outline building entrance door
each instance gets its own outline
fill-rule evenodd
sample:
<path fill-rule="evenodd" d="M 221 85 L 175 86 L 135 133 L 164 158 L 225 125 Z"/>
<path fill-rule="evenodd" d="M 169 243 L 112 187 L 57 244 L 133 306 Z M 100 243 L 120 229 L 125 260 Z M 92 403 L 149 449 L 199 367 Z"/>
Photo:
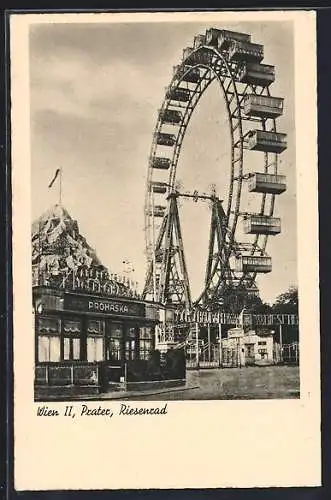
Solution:
<path fill-rule="evenodd" d="M 246 344 L 245 347 L 245 364 L 247 365 L 251 365 L 255 364 L 255 356 L 254 345 L 253 343 L 251 344 Z"/>
<path fill-rule="evenodd" d="M 123 352 L 124 348 L 123 343 L 124 337 L 123 333 L 124 331 L 122 322 L 106 321 L 105 361 L 102 365 L 102 372 L 103 390 L 109 390 L 113 382 L 114 383 L 120 383 L 124 376 Z"/>

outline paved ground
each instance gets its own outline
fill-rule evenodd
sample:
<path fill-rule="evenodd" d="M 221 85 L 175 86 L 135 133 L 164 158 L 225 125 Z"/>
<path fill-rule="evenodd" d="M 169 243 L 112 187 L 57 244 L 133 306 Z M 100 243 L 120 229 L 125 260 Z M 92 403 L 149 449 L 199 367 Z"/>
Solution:
<path fill-rule="evenodd" d="M 77 397 L 68 397 L 50 396 L 46 398 L 36 399 L 41 401 L 50 400 L 56 401 L 65 400 L 131 400 L 155 400 L 159 401 L 182 400 L 218 400 L 241 399 L 279 399 L 300 398 L 299 366 L 276 366 L 258 367 L 211 369 L 187 370 L 186 386 L 171 388 L 129 391 L 124 393 L 116 391 L 94 395 L 88 395 Z"/>
<path fill-rule="evenodd" d="M 182 389 L 177 388 L 173 390 L 169 389 L 147 394 L 147 393 L 137 396 L 133 394 L 129 396 L 120 399 L 130 400 L 157 400 L 161 401 L 172 400 L 200 400 L 243 399 L 273 399 L 300 398 L 300 391 L 299 368 L 296 366 L 270 366 L 268 367 L 248 367 L 240 368 L 193 370 L 187 371 L 187 380 L 186 387 Z"/>

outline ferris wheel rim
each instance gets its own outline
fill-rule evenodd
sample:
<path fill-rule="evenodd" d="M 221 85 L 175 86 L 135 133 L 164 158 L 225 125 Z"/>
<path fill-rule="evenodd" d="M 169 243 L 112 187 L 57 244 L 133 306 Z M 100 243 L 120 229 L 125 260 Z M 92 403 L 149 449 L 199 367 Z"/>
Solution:
<path fill-rule="evenodd" d="M 168 88 L 178 88 L 183 81 L 183 77 L 194 68 L 204 69 L 208 72 L 213 73 L 213 77 L 198 94 L 198 99 L 188 113 L 189 107 L 185 108 L 185 115 L 189 114 L 187 121 L 182 128 L 181 133 L 176 134 L 176 139 L 173 153 L 171 157 L 171 168 L 169 176 L 168 193 L 174 191 L 178 163 L 186 132 L 192 115 L 202 96 L 213 81 L 217 80 L 222 90 L 227 109 L 227 115 L 231 137 L 231 162 L 230 167 L 231 171 L 230 182 L 228 189 L 229 194 L 227 213 L 227 221 L 229 221 L 232 204 L 234 182 L 238 182 L 237 194 L 235 196 L 235 206 L 234 215 L 232 219 L 230 249 L 233 245 L 235 233 L 240 213 L 241 192 L 243 180 L 244 154 L 241 103 L 247 93 L 256 93 L 252 85 L 247 85 L 243 92 L 238 92 L 237 83 L 234 77 L 234 70 L 238 71 L 239 63 L 230 66 L 222 53 L 214 47 L 204 45 L 193 50 L 192 54 L 202 49 L 206 49 L 217 57 L 217 62 L 221 61 L 225 66 L 228 72 L 223 82 L 216 70 L 216 62 L 208 65 L 199 63 L 190 66 L 185 71 L 186 58 L 177 66 L 185 70 L 179 79 L 174 75 Z M 150 152 L 145 200 L 146 234 L 146 247 L 147 255 L 151 244 L 147 229 L 151 220 L 154 224 L 154 217 L 146 215 L 147 209 L 151 203 L 152 195 L 149 187 L 153 177 L 152 159 L 157 156 L 157 144 L 155 140 L 156 134 L 160 132 L 163 124 L 159 113 L 153 135 L 153 139 Z M 235 100 L 239 114 L 238 122 L 239 122 L 240 139 L 239 143 L 240 147 L 239 174 L 235 180 L 234 175 L 234 156 L 233 123 L 229 106 L 228 91 L 231 84 L 236 95 Z M 269 235 L 256 235 L 252 248 L 252 256 L 257 251 L 264 253 L 266 248 Z M 273 193 L 267 215 L 272 216 L 274 212 L 275 196 Z M 268 195 L 264 194 L 261 201 L 261 214 L 265 216 L 265 201 Z M 168 110 L 170 101 L 165 97 L 160 110 Z M 273 160 L 275 173 L 277 174 L 278 158 L 276 154 Z M 264 171 L 268 172 L 268 152 L 265 152 L 265 166 Z M 276 120 L 272 119 L 272 131 L 277 132 Z M 270 89 L 266 86 L 262 88 L 261 94 L 265 91 L 270 96 Z M 262 130 L 265 130 L 265 123 L 262 117 L 259 122 L 262 126 Z M 226 92 L 224 83 L 228 77 L 230 81 Z M 255 282 L 256 273 L 251 273 L 249 278 Z M 198 300 L 206 293 L 206 285 Z M 263 238 L 262 246 L 258 246 L 258 242 Z M 155 242 L 152 245 L 154 251 Z M 201 80 L 197 85 L 201 85 Z M 241 101 L 238 100 L 241 95 Z"/>
<path fill-rule="evenodd" d="M 221 87 L 227 108 L 227 116 L 230 116 L 229 104 L 223 83 L 215 70 L 215 66 L 200 64 L 190 66 L 185 73 L 189 73 L 192 68 L 204 68 L 214 73 L 214 76 L 200 93 L 197 101 L 189 113 L 189 117 L 185 125 L 183 134 L 178 134 L 177 136 L 171 161 L 171 167 L 169 187 L 169 193 L 174 189 L 174 185 L 179 157 L 188 124 L 195 109 L 202 96 L 212 82 L 216 79 Z M 151 166 L 151 158 L 155 157 L 157 145 L 154 139 L 155 135 L 159 132 L 162 126 L 162 121 L 159 113 L 156 125 L 154 130 L 153 137 L 149 159 L 149 164 L 147 181 L 145 199 L 145 214 L 151 203 L 148 203 L 150 193 L 149 186 L 151 181 L 153 169 Z M 204 48 L 211 52 L 225 65 L 227 72 L 227 77 L 231 80 L 230 83 L 232 85 L 236 95 L 237 110 L 241 113 L 239 99 L 235 80 L 230 67 L 225 57 L 216 48 L 207 46 L 202 46 L 192 52 L 196 52 Z M 239 187 L 239 192 L 237 195 L 236 211 L 235 220 L 237 221 L 239 209 L 242 180 L 241 176 L 243 161 L 243 143 L 241 117 L 239 126 L 240 136 L 240 144 Z M 233 158 L 234 146 L 232 121 L 229 119 L 229 125 L 231 137 L 231 177 L 229 190 L 232 194 L 234 184 L 233 167 Z M 172 84 L 177 80 L 177 88 L 183 80 L 185 72 L 180 79 L 176 79 L 176 76 L 174 75 L 168 88 L 171 88 Z M 164 99 L 161 106 L 160 111 L 167 109 L 170 100 Z M 232 196 L 229 196 L 227 212 L 227 219 L 229 219 L 230 213 Z M 173 159 L 176 153 L 175 148 L 180 150 L 174 163 Z M 146 241 L 146 253 L 148 253 L 148 246 L 150 246 L 150 242 Z M 185 66 L 185 60 L 178 66 L 181 67 Z M 231 232 L 234 234 L 236 222 Z M 149 225 L 145 221 L 145 228 Z M 177 139 L 181 136 L 181 140 Z M 151 216 L 146 216 L 147 219 Z"/>

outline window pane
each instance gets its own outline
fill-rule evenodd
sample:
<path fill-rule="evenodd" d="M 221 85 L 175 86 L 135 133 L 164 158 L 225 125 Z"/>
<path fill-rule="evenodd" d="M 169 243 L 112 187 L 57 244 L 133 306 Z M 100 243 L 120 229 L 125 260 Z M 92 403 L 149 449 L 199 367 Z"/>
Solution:
<path fill-rule="evenodd" d="M 90 334 L 98 334 L 102 335 L 104 331 L 104 321 L 100 320 L 88 320 L 87 327 L 87 332 Z"/>
<path fill-rule="evenodd" d="M 101 338 L 96 338 L 95 341 L 95 361 L 102 361 L 103 359 L 103 339 Z"/>
<path fill-rule="evenodd" d="M 38 361 L 41 362 L 45 361 L 49 361 L 49 337 L 45 336 L 39 336 L 38 339 Z"/>
<path fill-rule="evenodd" d="M 153 337 L 153 331 L 151 327 L 140 327 L 140 338 L 143 339 L 152 339 Z"/>
<path fill-rule="evenodd" d="M 135 341 L 133 340 L 127 340 L 125 343 L 125 358 L 126 360 L 135 359 L 135 350 L 134 352 L 135 346 Z"/>
<path fill-rule="evenodd" d="M 149 340 L 141 340 L 140 343 L 140 349 L 143 350 L 148 350 L 148 351 L 152 350 L 152 342 Z"/>
<path fill-rule="evenodd" d="M 39 317 L 38 320 L 38 330 L 41 334 L 45 334 L 45 333 L 49 334 L 53 334 L 60 333 L 59 320 L 56 318 L 43 317 Z"/>
<path fill-rule="evenodd" d="M 120 360 L 120 341 L 117 339 L 111 339 L 110 338 L 108 359 Z"/>
<path fill-rule="evenodd" d="M 69 360 L 70 358 L 70 339 L 68 338 L 64 338 L 64 347 L 63 356 L 64 360 Z"/>
<path fill-rule="evenodd" d="M 128 360 L 130 359 L 129 341 L 126 341 L 125 344 L 125 359 Z"/>
<path fill-rule="evenodd" d="M 152 348 L 152 341 L 150 340 L 140 340 L 140 359 L 145 359 L 145 360 L 149 359 L 151 354 Z"/>
<path fill-rule="evenodd" d="M 73 359 L 78 360 L 76 359 L 80 359 L 80 339 L 76 338 L 75 338 L 71 341 L 73 341 Z"/>
<path fill-rule="evenodd" d="M 92 337 L 88 337 L 87 340 L 87 361 L 90 362 L 94 362 L 95 360 L 95 339 Z"/>
<path fill-rule="evenodd" d="M 108 333 L 109 335 L 110 333 L 110 337 L 115 338 L 122 338 L 123 334 L 123 325 L 120 323 L 111 323 L 110 326 Z"/>
<path fill-rule="evenodd" d="M 148 360 L 149 359 L 151 355 L 150 351 L 140 351 L 140 359 L 144 360 Z"/>
<path fill-rule="evenodd" d="M 126 333 L 127 337 L 128 338 L 132 338 L 134 339 L 136 334 L 135 332 L 135 328 L 133 327 L 129 327 L 131 328 L 128 328 Z"/>
<path fill-rule="evenodd" d="M 55 362 L 60 361 L 60 338 L 58 337 L 53 336 L 49 338 L 50 342 L 50 361 L 51 361 Z"/>
<path fill-rule="evenodd" d="M 63 328 L 64 332 L 68 335 L 75 335 L 80 334 L 81 330 L 81 324 L 80 320 L 71 320 L 65 319 L 63 322 Z"/>

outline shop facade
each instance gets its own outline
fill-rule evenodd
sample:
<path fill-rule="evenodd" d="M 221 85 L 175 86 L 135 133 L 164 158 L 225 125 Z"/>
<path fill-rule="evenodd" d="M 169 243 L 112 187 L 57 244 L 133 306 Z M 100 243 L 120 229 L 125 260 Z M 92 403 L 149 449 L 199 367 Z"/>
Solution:
<path fill-rule="evenodd" d="M 155 328 L 158 322 L 158 308 L 156 304 L 138 300 L 97 296 L 90 294 L 56 290 L 44 287 L 34 287 L 33 292 L 35 331 L 35 393 L 37 399 L 52 396 L 81 396 L 117 390 L 139 389 L 142 384 L 157 383 L 164 385 L 180 385 L 186 381 L 185 358 L 183 350 L 174 350 L 163 354 L 155 349 Z"/>
<path fill-rule="evenodd" d="M 32 226 L 32 286 L 35 340 L 35 398 L 40 399 L 55 396 L 63 397 L 67 395 L 81 397 L 85 395 L 124 389 L 131 385 L 144 383 L 185 380 L 185 357 L 182 349 L 163 354 L 155 348 L 155 329 L 159 321 L 159 309 L 158 304 L 142 300 L 137 291 L 136 283 L 128 277 L 110 273 L 98 258 L 94 250 L 80 233 L 77 223 L 62 206 L 56 205 L 39 218 Z"/>

